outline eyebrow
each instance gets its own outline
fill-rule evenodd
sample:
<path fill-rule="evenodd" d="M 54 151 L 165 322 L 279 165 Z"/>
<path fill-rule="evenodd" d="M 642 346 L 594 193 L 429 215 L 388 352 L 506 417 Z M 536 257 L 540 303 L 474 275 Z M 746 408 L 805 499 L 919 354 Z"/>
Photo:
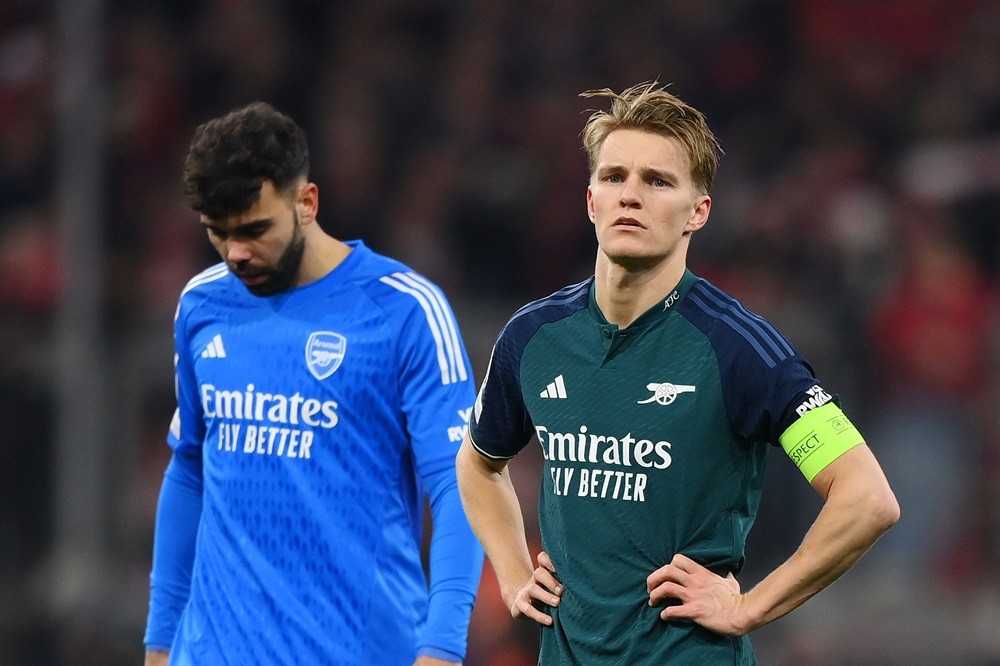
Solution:
<path fill-rule="evenodd" d="M 661 169 L 650 167 L 644 167 L 640 169 L 640 173 L 644 176 L 648 177 L 652 176 L 666 181 L 675 182 L 679 181 L 679 176 L 675 171 L 668 169 Z"/>
<path fill-rule="evenodd" d="M 198 221 L 204 229 L 214 231 L 218 233 L 233 234 L 237 234 L 268 225 L 273 224 L 273 219 L 267 217 L 251 220 L 235 226 L 231 228 L 225 228 L 211 221 L 203 219 Z"/>
<path fill-rule="evenodd" d="M 672 182 L 678 182 L 679 178 L 678 174 L 672 170 L 643 166 L 638 169 L 639 174 L 645 178 L 653 177 Z M 611 173 L 630 170 L 622 164 L 607 164 L 598 166 L 596 173 L 601 174 Z"/>

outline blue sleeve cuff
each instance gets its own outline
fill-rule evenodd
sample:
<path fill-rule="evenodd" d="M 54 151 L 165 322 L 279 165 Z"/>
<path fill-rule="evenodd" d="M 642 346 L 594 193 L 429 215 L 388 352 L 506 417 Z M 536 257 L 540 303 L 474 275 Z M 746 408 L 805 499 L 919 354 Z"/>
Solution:
<path fill-rule="evenodd" d="M 423 656 L 432 657 L 438 659 L 457 663 L 461 663 L 463 660 L 463 656 L 444 650 L 428 647 L 418 649 L 418 657 Z"/>

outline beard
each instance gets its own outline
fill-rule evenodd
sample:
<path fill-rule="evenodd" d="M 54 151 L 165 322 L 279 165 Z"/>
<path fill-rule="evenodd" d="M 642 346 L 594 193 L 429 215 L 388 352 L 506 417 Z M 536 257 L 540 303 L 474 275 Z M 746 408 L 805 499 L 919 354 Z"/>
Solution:
<path fill-rule="evenodd" d="M 266 280 L 254 285 L 244 285 L 254 296 L 270 296 L 288 290 L 293 284 L 298 274 L 305 248 L 305 240 L 300 227 L 298 216 L 296 212 L 294 220 L 295 224 L 292 237 L 273 268 L 255 274 L 268 276 Z"/>

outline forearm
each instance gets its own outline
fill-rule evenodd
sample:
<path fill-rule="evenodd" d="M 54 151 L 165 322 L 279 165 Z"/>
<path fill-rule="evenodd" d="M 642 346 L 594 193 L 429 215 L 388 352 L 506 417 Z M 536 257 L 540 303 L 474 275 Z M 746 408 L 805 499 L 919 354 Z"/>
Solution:
<path fill-rule="evenodd" d="M 865 466 L 869 473 L 843 474 L 825 486 L 821 475 L 816 478 L 826 499 L 823 508 L 799 547 L 790 558 L 743 596 L 745 631 L 753 630 L 785 615 L 819 592 L 849 570 L 875 542 L 898 518 L 898 505 L 878 466 Z M 855 457 L 872 457 L 867 447 L 859 447 L 844 455 Z"/>
<path fill-rule="evenodd" d="M 170 647 L 182 612 L 188 597 L 196 536 L 202 505 L 200 478 L 200 467 L 175 454 L 165 474 L 158 505 L 154 540 L 153 559 L 150 581 L 150 599 L 146 633 L 144 641 L 151 651 L 161 651 Z"/>
<path fill-rule="evenodd" d="M 499 582 L 504 599 L 509 603 L 518 586 L 531 578 L 534 569 L 527 545 L 521 509 L 506 466 L 498 470 L 487 464 L 466 439 L 461 448 L 457 461 L 457 473 L 462 502 L 471 527 L 484 547 Z"/>
<path fill-rule="evenodd" d="M 449 468 L 424 479 L 428 487 L 433 523 L 433 529 L 430 550 L 430 594 L 427 619 L 418 647 L 418 654 L 458 662 L 464 658 L 470 618 L 482 570 L 483 550 L 472 531 L 463 512 L 453 468 Z"/>

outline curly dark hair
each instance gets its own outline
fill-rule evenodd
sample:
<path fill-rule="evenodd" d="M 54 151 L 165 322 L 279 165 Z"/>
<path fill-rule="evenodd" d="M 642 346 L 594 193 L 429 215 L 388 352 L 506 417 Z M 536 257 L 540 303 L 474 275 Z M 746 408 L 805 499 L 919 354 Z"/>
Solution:
<path fill-rule="evenodd" d="M 292 119 L 265 102 L 255 102 L 200 125 L 195 131 L 184 166 L 183 180 L 189 206 L 209 218 L 221 218 L 242 213 L 251 207 L 257 199 L 263 182 L 270 179 L 278 192 L 282 192 L 302 177 L 308 177 L 309 165 L 308 147 L 303 131 Z"/>

